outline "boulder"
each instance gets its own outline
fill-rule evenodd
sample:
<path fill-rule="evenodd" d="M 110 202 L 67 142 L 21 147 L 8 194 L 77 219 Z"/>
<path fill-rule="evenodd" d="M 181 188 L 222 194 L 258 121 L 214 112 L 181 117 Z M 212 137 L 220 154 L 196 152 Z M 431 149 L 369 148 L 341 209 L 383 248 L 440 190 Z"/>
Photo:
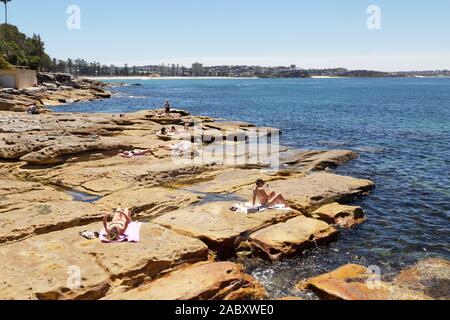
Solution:
<path fill-rule="evenodd" d="M 310 279 L 298 285 L 300 289 L 308 289 L 314 291 L 320 298 L 330 300 L 428 300 L 432 298 L 420 292 L 407 289 L 394 285 L 396 284 L 387 283 L 375 278 L 367 268 L 363 266 L 350 264 L 342 267 L 332 272 Z"/>
<path fill-rule="evenodd" d="M 218 251 L 219 255 L 224 255 L 226 256 L 234 254 L 234 249 L 238 246 L 240 241 L 251 233 L 270 225 L 285 221 L 298 215 L 298 212 L 291 210 L 268 210 L 254 214 L 248 214 L 239 212 L 235 212 L 230 210 L 235 202 L 213 202 L 191 207 L 168 213 L 152 221 L 180 233 L 200 239 L 206 243 L 212 249 Z"/>
<path fill-rule="evenodd" d="M 231 262 L 218 262 L 216 263 L 200 263 L 172 272 L 166 276 L 132 290 L 124 292 L 119 292 L 106 296 L 105 299 L 112 300 L 242 300 L 246 299 L 259 300 L 264 298 L 265 292 L 262 286 L 254 279 L 250 276 L 244 273 L 241 266 Z"/>
<path fill-rule="evenodd" d="M 435 299 L 450 300 L 450 295 L 449 291 L 450 283 L 450 262 L 447 260 L 436 258 L 429 258 L 431 259 L 421 260 L 411 267 L 402 271 L 394 280 L 394 283 L 400 286 L 408 288 L 412 290 L 423 292 L 427 295 L 432 297 Z"/>
<path fill-rule="evenodd" d="M 86 240 L 78 234 L 84 230 L 99 231 L 101 224 L 97 223 L 87 226 L 68 229 L 38 236 L 15 243 L 0 247 L 0 260 L 9 262 L 3 265 L 0 277 L 0 299 L 41 299 L 45 300 L 68 299 L 98 299 L 104 297 L 110 289 L 123 286 L 131 288 L 151 278 L 157 277 L 163 272 L 173 269 L 183 264 L 199 262 L 207 259 L 207 247 L 199 240 L 180 235 L 160 226 L 148 223 L 142 225 L 139 243 L 103 244 L 98 239 Z"/>
<path fill-rule="evenodd" d="M 272 261 L 278 261 L 284 257 L 298 253 L 308 248 L 327 243 L 337 239 L 338 231 L 323 221 L 300 216 L 281 223 L 270 226 L 255 232 L 250 235 L 250 245 L 253 251 Z"/>
<path fill-rule="evenodd" d="M 295 154 L 288 157 L 282 159 L 281 163 L 286 165 L 292 168 L 301 169 L 304 171 L 317 171 L 324 170 L 327 168 L 335 168 L 357 158 L 358 154 L 355 152 L 348 150 L 331 150 L 327 151 L 300 151 Z"/>
<path fill-rule="evenodd" d="M 311 214 L 311 217 L 322 220 L 329 224 L 335 224 L 341 227 L 348 228 L 353 226 L 357 224 L 363 223 L 366 219 L 364 212 L 362 208 L 358 206 L 354 206 L 342 205 L 338 203 L 333 203 L 319 208 Z"/>

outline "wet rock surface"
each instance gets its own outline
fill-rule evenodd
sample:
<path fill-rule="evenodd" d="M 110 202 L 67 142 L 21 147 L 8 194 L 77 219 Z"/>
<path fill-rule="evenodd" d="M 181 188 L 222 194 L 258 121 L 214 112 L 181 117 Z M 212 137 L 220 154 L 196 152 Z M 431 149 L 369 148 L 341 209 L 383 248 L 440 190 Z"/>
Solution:
<path fill-rule="evenodd" d="M 313 290 L 321 299 L 334 300 L 428 300 L 433 299 L 423 291 L 413 289 L 398 282 L 385 282 L 380 279 L 379 275 L 375 274 L 365 266 L 350 264 L 337 269 L 329 273 L 321 275 L 303 282 L 299 283 L 298 288 L 301 290 Z"/>
<path fill-rule="evenodd" d="M 450 295 L 449 291 L 450 283 L 450 262 L 444 259 L 432 258 L 420 261 L 413 266 L 402 271 L 393 281 L 400 286 L 423 292 L 431 297 L 435 299 L 450 300 Z"/>

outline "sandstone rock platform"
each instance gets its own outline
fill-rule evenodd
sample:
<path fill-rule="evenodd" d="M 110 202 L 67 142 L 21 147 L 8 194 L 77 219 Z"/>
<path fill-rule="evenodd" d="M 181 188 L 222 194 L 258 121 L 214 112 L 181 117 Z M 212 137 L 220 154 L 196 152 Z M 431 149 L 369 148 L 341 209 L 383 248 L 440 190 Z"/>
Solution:
<path fill-rule="evenodd" d="M 231 262 L 218 262 L 214 263 L 199 263 L 173 272 L 164 277 L 126 292 L 120 292 L 106 296 L 105 299 L 112 300 L 251 300 L 259 300 L 264 298 L 265 292 L 262 286 L 249 275 L 244 274 L 241 266 Z"/>
<path fill-rule="evenodd" d="M 181 235 L 160 226 L 149 223 L 143 224 L 141 231 L 141 241 L 137 243 L 104 244 L 97 240 L 87 240 L 79 236 L 79 232 L 86 230 L 99 230 L 100 223 L 95 223 L 87 226 L 72 228 L 36 236 L 26 240 L 0 247 L 0 261 L 9 261 L 3 267 L 0 277 L 0 299 L 98 299 L 106 295 L 113 286 L 134 286 L 147 279 L 159 276 L 162 272 L 167 271 L 183 264 L 206 260 L 208 255 L 207 248 L 201 241 Z"/>

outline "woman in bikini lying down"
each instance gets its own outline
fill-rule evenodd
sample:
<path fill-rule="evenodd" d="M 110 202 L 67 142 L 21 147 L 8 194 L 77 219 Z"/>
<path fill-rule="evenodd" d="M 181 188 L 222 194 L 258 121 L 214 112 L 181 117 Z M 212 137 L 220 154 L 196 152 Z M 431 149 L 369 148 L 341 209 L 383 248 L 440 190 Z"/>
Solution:
<path fill-rule="evenodd" d="M 105 215 L 103 222 L 104 227 L 106 232 L 106 236 L 108 240 L 113 241 L 117 241 L 120 237 L 124 235 L 129 225 L 132 221 L 131 212 L 127 209 L 122 209 L 118 208 L 120 209 L 115 209 L 113 213 Z M 111 221 L 107 221 L 111 218 Z"/>
<path fill-rule="evenodd" d="M 131 158 L 140 156 L 144 156 L 150 153 L 151 154 L 152 154 L 154 150 L 153 149 L 139 150 L 141 149 L 136 149 L 134 150 L 121 152 L 119 155 L 120 156 L 124 158 Z"/>

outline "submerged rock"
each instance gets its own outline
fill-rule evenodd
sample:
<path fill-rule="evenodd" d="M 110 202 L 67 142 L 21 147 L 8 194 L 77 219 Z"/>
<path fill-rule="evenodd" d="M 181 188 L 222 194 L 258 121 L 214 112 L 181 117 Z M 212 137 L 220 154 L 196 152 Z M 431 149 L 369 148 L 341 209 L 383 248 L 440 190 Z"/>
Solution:
<path fill-rule="evenodd" d="M 320 298 L 330 300 L 428 300 L 432 298 L 420 292 L 401 287 L 391 283 L 384 282 L 376 278 L 366 267 L 358 265 L 351 264 L 342 267 L 332 272 L 310 279 L 305 282 L 299 284 L 299 289 L 308 289 L 314 291 Z"/>
<path fill-rule="evenodd" d="M 264 298 L 265 292 L 262 286 L 254 279 L 250 276 L 244 273 L 240 265 L 230 262 L 219 262 L 215 263 L 200 263 L 172 272 L 166 276 L 132 290 L 124 292 L 113 293 L 104 298 L 110 300 L 241 300 L 246 299 L 259 300 Z"/>
<path fill-rule="evenodd" d="M 420 261 L 413 266 L 403 271 L 394 279 L 394 283 L 410 289 L 420 291 L 436 299 L 450 300 L 450 294 L 449 290 L 450 286 L 450 262 L 443 259 L 432 258 Z"/>
<path fill-rule="evenodd" d="M 277 261 L 287 256 L 301 252 L 305 249 L 330 242 L 337 239 L 337 230 L 322 221 L 300 216 L 282 223 L 276 224 L 260 230 L 250 235 L 250 246 L 255 252 L 272 261 Z"/>

